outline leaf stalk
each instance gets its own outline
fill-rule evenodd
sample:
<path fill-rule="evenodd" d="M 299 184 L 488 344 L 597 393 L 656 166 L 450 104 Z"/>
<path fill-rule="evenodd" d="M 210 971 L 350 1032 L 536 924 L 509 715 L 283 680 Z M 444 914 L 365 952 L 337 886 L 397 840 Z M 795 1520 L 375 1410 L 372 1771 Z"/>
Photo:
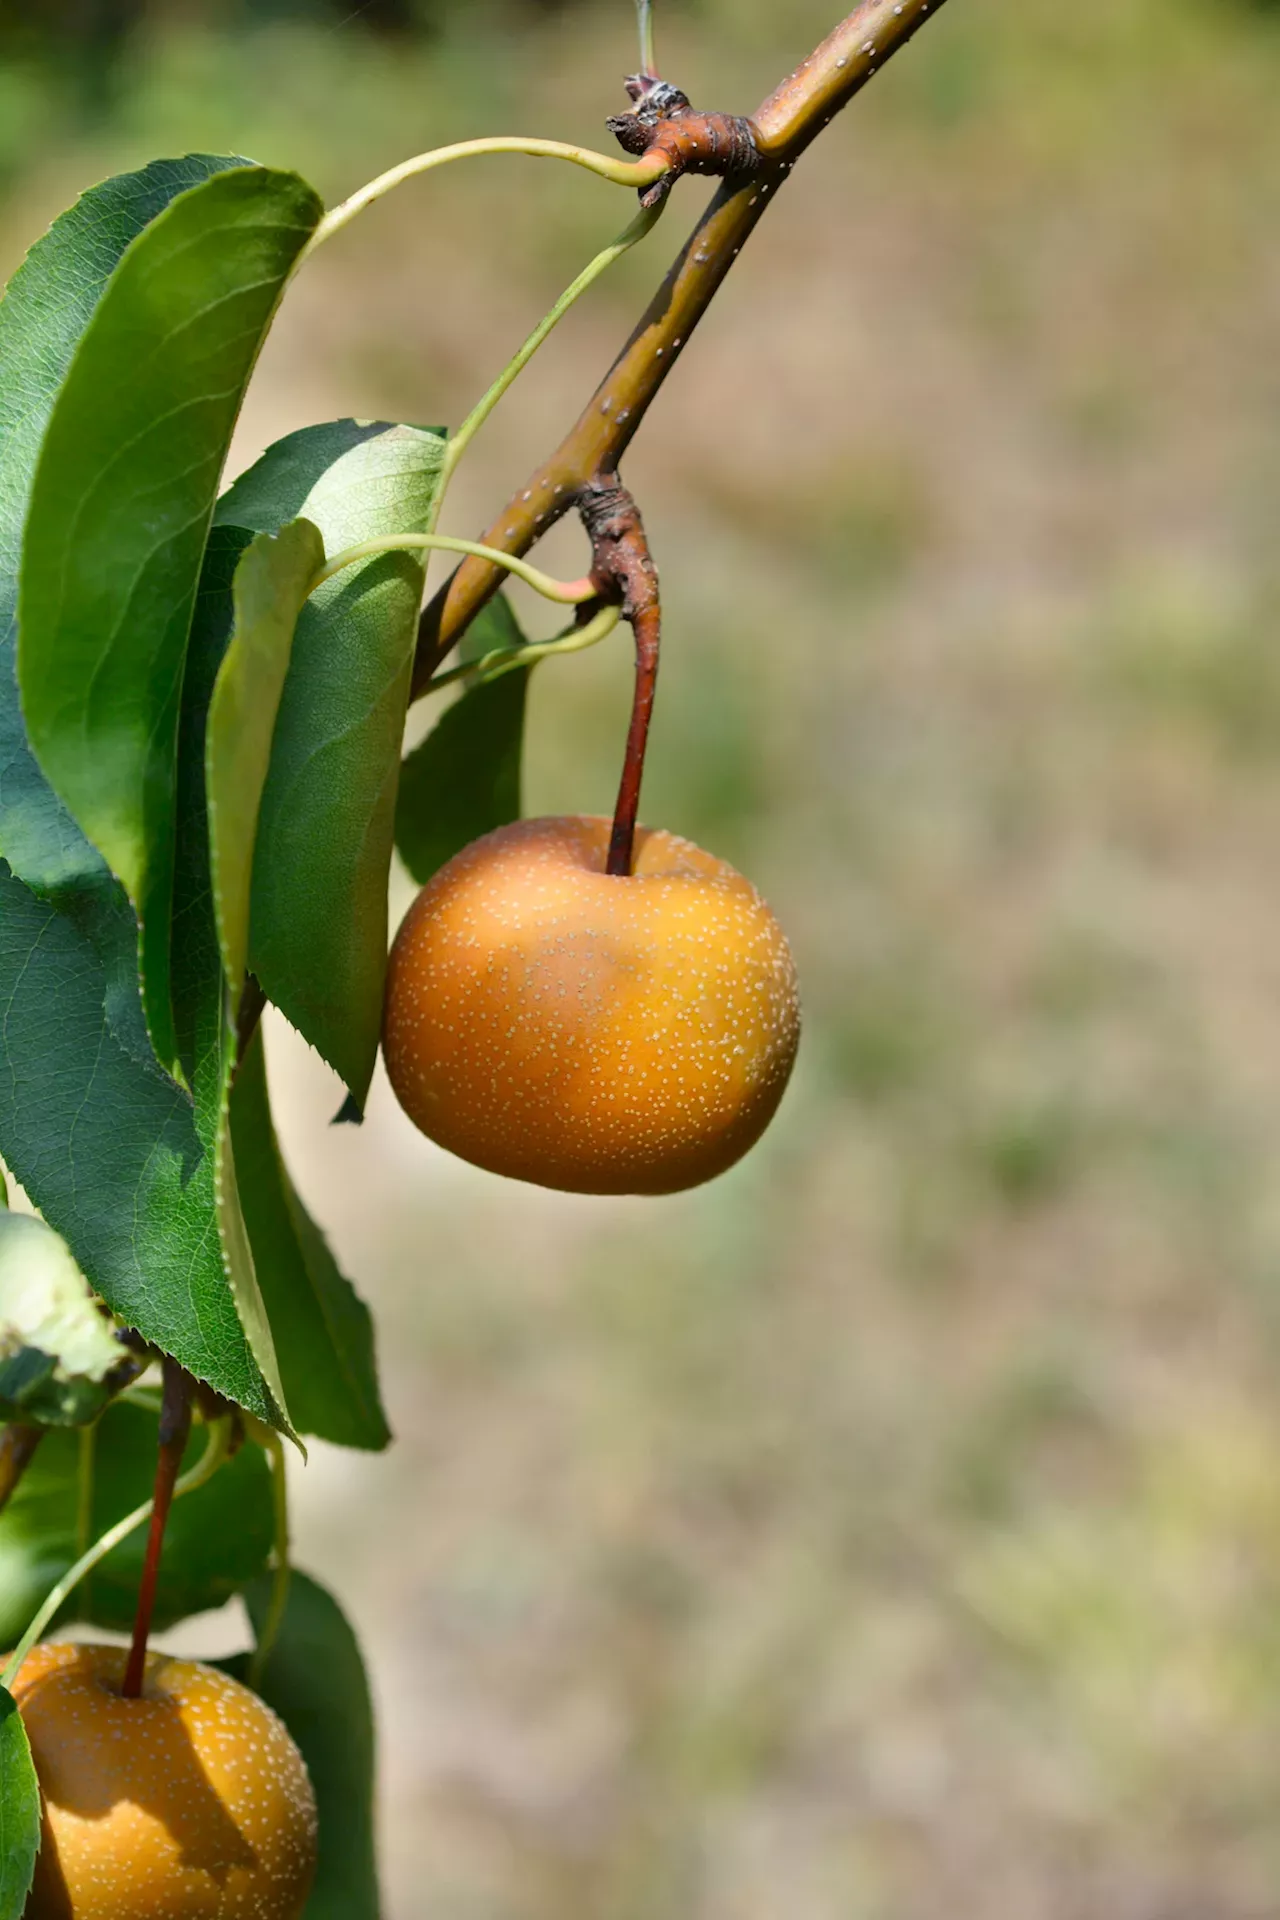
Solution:
<path fill-rule="evenodd" d="M 517 668 L 531 665 L 544 658 L 581 652 L 597 644 L 613 632 L 622 619 L 622 610 L 618 605 L 610 604 L 605 606 L 588 621 L 546 641 L 527 643 L 515 648 L 495 649 L 475 660 L 466 662 L 437 676 L 426 691 L 435 692 L 459 680 L 470 678 L 474 684 L 486 684 Z"/>
<path fill-rule="evenodd" d="M 578 605 L 597 597 L 598 589 L 589 576 L 573 582 L 559 581 L 517 557 L 490 546 L 452 536 L 406 532 L 372 539 L 345 550 L 327 561 L 308 586 L 308 597 L 339 572 L 361 560 L 383 553 L 407 549 L 450 551 L 484 559 L 516 576 L 544 597 L 559 604 Z"/>
<path fill-rule="evenodd" d="M 274 1561 L 272 1591 L 263 1627 L 250 1660 L 247 1677 L 249 1686 L 256 1691 L 260 1690 L 264 1669 L 277 1640 L 287 1607 L 292 1573 L 287 1471 L 283 1445 L 277 1433 L 269 1432 L 263 1443 L 269 1456 L 272 1481 L 274 1524 Z"/>
<path fill-rule="evenodd" d="M 565 161 L 582 168 L 615 185 L 640 189 L 649 188 L 668 170 L 668 161 L 660 154 L 629 161 L 569 143 L 532 137 L 495 136 L 447 145 L 410 158 L 373 179 L 324 215 L 298 258 L 299 266 L 327 241 L 353 221 L 362 211 L 404 182 L 462 159 L 501 154 L 514 154 Z"/>

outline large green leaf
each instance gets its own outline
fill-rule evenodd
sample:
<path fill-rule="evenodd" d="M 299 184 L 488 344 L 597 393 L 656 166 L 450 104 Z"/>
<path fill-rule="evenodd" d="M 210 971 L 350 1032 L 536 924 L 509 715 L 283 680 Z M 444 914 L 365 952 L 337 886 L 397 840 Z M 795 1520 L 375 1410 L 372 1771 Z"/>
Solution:
<path fill-rule="evenodd" d="M 444 713 L 432 731 L 404 761 L 401 772 L 395 827 L 397 850 L 413 878 L 421 885 L 469 842 L 520 817 L 524 725 L 530 667 L 518 667 L 472 687 Z M 518 647 L 525 640 L 505 597 L 497 596 L 478 616 L 467 636 L 467 657 L 475 659 L 492 650 Z"/>
<path fill-rule="evenodd" d="M 91 1455 L 86 1457 L 79 1432 L 49 1431 L 0 1517 L 0 1644 L 12 1644 L 48 1593 L 90 1542 L 152 1495 L 159 1431 L 154 1409 L 127 1397 L 111 1406 L 91 1433 Z M 247 1443 L 203 1486 L 175 1502 L 167 1525 L 154 1620 L 158 1630 L 192 1614 L 222 1605 L 265 1569 L 274 1536 L 270 1469 L 262 1449 Z M 133 1621 L 147 1538 L 146 1526 L 137 1529 L 105 1558 L 64 1606 L 59 1618 L 81 1620 L 115 1631 L 127 1631 Z M 91 1473 L 91 1510 L 88 1528 L 80 1529 L 81 1472 Z M 207 1444 L 203 1430 L 196 1430 L 184 1458 L 184 1470 L 195 1464 Z"/>
<path fill-rule="evenodd" d="M 300 1201 L 280 1155 L 270 1113 L 263 1042 L 260 1031 L 254 1036 L 236 1076 L 231 1103 L 232 1130 L 240 1198 L 261 1288 L 277 1345 L 284 1388 L 292 1418 L 299 1431 L 347 1446 L 377 1450 L 387 1445 L 390 1436 L 379 1396 L 370 1313 L 336 1265 L 323 1235 Z"/>
<path fill-rule="evenodd" d="M 281 1423 L 282 1410 L 256 1362 L 224 1269 L 218 1235 L 214 1161 L 201 1142 L 190 1097 L 158 1071 L 145 1069 L 120 1046 L 105 1020 L 103 963 L 71 922 L 20 884 L 0 861 L 0 1153 L 121 1323 L 135 1327 L 216 1389 L 271 1423 Z"/>
<path fill-rule="evenodd" d="M 260 1692 L 285 1722 L 304 1756 L 316 1795 L 319 1820 L 318 1875 L 303 1920 L 378 1920 L 379 1902 L 374 1829 L 375 1734 L 369 1688 L 357 1639 L 334 1598 L 317 1582 L 296 1570 L 292 1576 L 286 1613 L 260 1679 Z M 261 1632 L 270 1602 L 270 1581 L 258 1580 L 244 1596 L 256 1634 Z"/>
<path fill-rule="evenodd" d="M 26 1732 L 14 1700 L 8 1692 L 0 1688 L 0 1920 L 19 1920 L 25 1905 L 39 1848 L 41 1811 L 39 1789 Z"/>
<path fill-rule="evenodd" d="M 203 1153 L 201 1176 L 211 1176 L 211 1186 L 202 1186 L 213 1205 L 225 1276 L 240 1320 L 273 1402 L 284 1407 L 273 1338 L 262 1300 L 240 1206 L 230 1129 L 229 1098 L 237 1051 L 236 1025 L 221 958 L 213 887 L 206 783 L 210 744 L 209 721 L 215 689 L 232 645 L 234 590 L 247 534 L 219 527 L 211 532 L 196 600 L 182 697 L 176 784 L 176 810 L 179 826 L 174 892 L 173 983 L 176 1032 L 180 1059 L 194 1098 L 194 1125 Z"/>
<path fill-rule="evenodd" d="M 19 563 L 23 530 L 37 456 L 59 386 L 113 271 L 126 248 L 176 195 L 243 161 L 195 154 L 184 159 L 156 161 L 139 172 L 117 176 L 85 193 L 31 249 L 0 303 L 0 855 L 35 893 L 72 914 L 105 963 L 108 1020 L 116 1036 L 142 1059 L 150 1055 L 138 992 L 136 920 L 123 889 L 49 786 L 31 753 L 21 715 L 15 671 Z"/>
<path fill-rule="evenodd" d="M 178 1047 L 170 996 L 169 948 L 174 869 L 177 735 L 185 655 L 202 557 L 226 450 L 247 380 L 288 276 L 322 209 L 314 190 L 296 176 L 245 165 L 220 172 L 177 196 L 127 248 L 100 299 L 66 372 L 44 435 L 26 517 L 19 610 L 19 679 L 29 738 L 42 769 L 74 818 L 123 883 L 141 922 L 141 971 L 147 1028 L 162 1064 L 177 1070 Z"/>
<path fill-rule="evenodd" d="M 387 893 L 399 760 L 423 575 L 420 555 L 406 551 L 372 558 L 343 571 L 311 597 L 298 619 L 259 820 L 252 896 L 250 964 L 264 990 L 363 1102 L 376 1060 L 387 949 Z M 437 432 L 398 426 L 358 440 L 325 467 L 299 502 L 300 475 L 350 431 L 340 422 L 299 447 L 299 435 L 272 452 L 220 502 L 219 521 L 271 532 L 298 513 L 319 528 L 328 556 L 365 540 L 426 527 L 439 483 L 444 441 Z"/>
<path fill-rule="evenodd" d="M 325 560 L 320 532 L 305 519 L 287 523 L 278 534 L 259 534 L 242 555 L 234 577 L 235 628 L 220 667 L 209 708 L 205 749 L 205 769 L 212 882 L 222 963 L 227 980 L 232 1015 L 238 1010 L 247 962 L 255 838 L 277 716 L 298 617 L 312 581 Z"/>

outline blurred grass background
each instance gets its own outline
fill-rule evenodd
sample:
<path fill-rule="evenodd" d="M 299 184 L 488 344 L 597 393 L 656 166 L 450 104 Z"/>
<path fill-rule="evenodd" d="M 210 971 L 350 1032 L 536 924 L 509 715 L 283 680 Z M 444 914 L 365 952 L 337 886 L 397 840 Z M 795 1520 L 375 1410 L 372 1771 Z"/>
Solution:
<path fill-rule="evenodd" d="M 816 146 L 751 244 L 628 462 L 665 576 L 667 648 L 644 815 L 729 855 L 761 884 L 793 936 L 808 1019 L 798 1079 L 767 1142 L 721 1183 L 671 1202 L 581 1202 L 500 1184 L 446 1159 L 406 1128 L 381 1084 L 366 1128 L 329 1130 L 333 1085 L 285 1029 L 270 1033 L 288 1147 L 303 1187 L 378 1312 L 396 1451 L 374 1462 L 324 1452 L 296 1476 L 301 1557 L 335 1584 L 360 1623 L 379 1691 L 390 1920 L 922 1920 L 1274 1920 L 1280 1909 L 1280 1196 L 1280 546 L 1280 8 L 1232 0 L 956 0 Z M 598 143 L 635 54 L 631 4 L 155 4 L 134 23 L 125 0 L 0 1 L 0 264 L 5 270 L 80 186 L 157 153 L 213 147 L 299 167 L 332 199 L 413 150 L 472 133 L 523 130 Z M 319 257 L 290 296 L 247 406 L 235 464 L 292 426 L 342 413 L 455 422 L 575 269 L 627 216 L 623 198 L 566 170 L 491 160 L 405 188 Z M 687 186 L 653 239 L 567 324 L 481 439 L 450 506 L 451 529 L 472 534 L 576 412 L 681 236 L 701 190 Z M 657 0 L 660 63 L 701 101 L 747 111 L 836 18 L 838 0 Z M 533 697 L 529 807 L 608 810 L 625 726 L 629 667 L 624 643 L 540 671 Z M 578 572 L 580 537 L 562 529 L 547 560 Z"/>

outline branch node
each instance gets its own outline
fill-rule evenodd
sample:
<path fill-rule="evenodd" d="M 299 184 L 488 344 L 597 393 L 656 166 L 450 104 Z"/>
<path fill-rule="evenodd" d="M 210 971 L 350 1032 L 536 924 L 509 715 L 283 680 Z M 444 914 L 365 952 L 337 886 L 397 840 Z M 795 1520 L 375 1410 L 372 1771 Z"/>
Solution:
<path fill-rule="evenodd" d="M 750 175 L 762 165 L 754 124 L 745 117 L 720 113 L 704 113 L 693 108 L 686 94 L 673 84 L 648 75 L 631 75 L 624 84 L 635 106 L 634 111 L 610 117 L 605 124 L 625 152 L 639 159 L 655 152 L 667 159 L 667 171 L 641 195 L 642 207 L 659 205 L 682 174 L 698 174 L 719 177 Z"/>
<path fill-rule="evenodd" d="M 637 503 L 616 473 L 598 474 L 579 491 L 576 504 L 592 548 L 591 578 L 601 598 L 621 605 L 624 617 L 630 622 L 659 601 L 658 577 Z"/>
<path fill-rule="evenodd" d="M 623 769 L 609 841 L 606 870 L 612 877 L 631 874 L 639 799 L 658 670 L 661 618 L 658 576 L 636 501 L 615 472 L 598 473 L 579 490 L 576 505 L 592 545 L 593 565 L 591 577 L 602 599 L 618 602 L 633 631 L 635 643 L 635 687 Z"/>

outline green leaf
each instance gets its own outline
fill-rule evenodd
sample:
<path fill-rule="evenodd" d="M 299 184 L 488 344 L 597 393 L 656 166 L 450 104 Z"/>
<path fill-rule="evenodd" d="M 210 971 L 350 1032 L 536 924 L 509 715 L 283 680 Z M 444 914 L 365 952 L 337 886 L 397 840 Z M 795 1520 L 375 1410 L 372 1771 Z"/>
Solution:
<path fill-rule="evenodd" d="M 220 953 L 213 887 L 206 785 L 211 702 L 231 645 L 235 586 L 247 533 L 218 527 L 211 534 L 196 603 L 183 688 L 176 787 L 176 809 L 179 826 L 174 896 L 173 983 L 176 1032 L 183 1069 L 194 1096 L 194 1126 L 203 1152 L 202 1173 L 211 1176 L 210 1184 L 199 1186 L 211 1204 L 225 1275 L 240 1321 L 272 1401 L 281 1411 L 280 1423 L 290 1434 L 273 1341 L 240 1208 L 229 1116 L 229 1097 L 237 1050 L 236 1025 Z"/>
<path fill-rule="evenodd" d="M 9 1645 L 26 1626 L 39 1604 L 92 1540 L 152 1496 L 159 1433 L 154 1409 L 127 1396 L 109 1407 L 96 1427 L 83 1434 L 70 1430 L 49 1431 L 0 1517 L 0 1642 Z M 155 1626 L 159 1631 L 192 1614 L 220 1606 L 264 1571 L 273 1543 L 271 1471 L 262 1449 L 247 1443 L 201 1487 L 174 1502 L 167 1528 L 156 1601 Z M 148 1531 L 139 1527 L 104 1559 L 61 1610 L 60 1620 L 79 1620 L 117 1632 L 132 1626 Z M 81 1471 L 87 1456 L 91 1461 L 91 1503 L 88 1527 L 80 1527 Z M 198 1428 L 184 1456 L 184 1471 L 194 1465 L 205 1449 L 206 1433 Z"/>
<path fill-rule="evenodd" d="M 178 1046 L 170 995 L 169 949 L 174 870 L 177 731 L 186 649 L 203 553 L 224 458 L 246 383 L 288 276 L 322 209 L 315 192 L 297 176 L 246 165 L 220 172 L 176 197 L 127 248 L 98 303 L 63 380 L 42 443 L 26 518 L 19 613 L 18 672 L 29 738 L 44 773 L 83 831 L 122 881 L 141 923 L 140 963 L 147 1028 L 161 1063 L 177 1071 Z"/>
<path fill-rule="evenodd" d="M 82 335 L 124 250 L 177 195 L 223 170 L 245 164 L 233 159 L 194 154 L 185 159 L 157 161 L 139 172 L 117 176 L 84 194 L 33 247 L 0 301 L 0 657 L 0 855 L 36 894 L 72 914 L 105 965 L 108 1021 L 117 1038 L 140 1059 L 151 1056 L 139 998 L 137 964 L 138 926 L 123 889 L 49 786 L 30 751 L 19 704 L 14 662 L 21 543 L 37 456 L 54 401 Z"/>
<path fill-rule="evenodd" d="M 234 575 L 235 622 L 232 637 L 220 666 L 208 714 L 205 759 L 212 880 L 222 963 L 230 993 L 232 1015 L 238 1010 L 248 956 L 250 911 L 255 838 L 275 726 L 299 614 L 325 557 L 320 533 L 309 521 L 289 522 L 278 535 L 260 534 L 244 552 Z"/>
<path fill-rule="evenodd" d="M 285 1723 L 304 1756 L 316 1795 L 319 1821 L 319 1855 L 316 1881 L 303 1920 L 378 1920 L 379 1903 L 374 1830 L 375 1739 L 371 1698 L 359 1645 L 336 1600 L 317 1582 L 295 1569 L 282 1625 L 261 1675 L 259 1691 Z M 259 1579 L 244 1595 L 256 1634 L 261 1632 L 270 1602 L 271 1582 Z"/>
<path fill-rule="evenodd" d="M 20 1419 L 38 1424 L 80 1424 L 95 1417 L 133 1370 L 132 1357 L 122 1348 L 65 1243 L 45 1222 L 32 1216 L 0 1212 L 0 1419 Z"/>
<path fill-rule="evenodd" d="M 259 532 L 272 532 L 301 515 L 304 504 L 324 473 L 338 460 L 356 448 L 393 430 L 393 423 L 345 418 L 299 429 L 276 442 L 222 494 L 215 510 L 215 525 L 239 526 Z"/>
<path fill-rule="evenodd" d="M 0 1688 L 0 1920 L 20 1920 L 31 1884 L 40 1842 L 41 1811 L 39 1788 L 26 1732 L 15 1701 L 8 1692 Z"/>
<path fill-rule="evenodd" d="M 387 897 L 398 769 L 423 576 L 420 556 L 406 551 L 378 556 L 348 568 L 311 597 L 298 620 L 258 825 L 251 914 L 250 966 L 268 996 L 342 1077 L 360 1103 L 366 1095 L 378 1049 L 387 944 Z M 270 532 L 298 512 L 320 529 L 328 556 L 367 539 L 426 528 L 439 483 L 445 440 L 435 432 L 399 426 L 360 440 L 325 468 L 299 504 L 296 484 L 305 461 L 339 440 L 344 422 L 299 447 L 296 435 L 235 486 L 218 510 L 220 519 Z M 280 512 L 270 475 L 278 464 L 284 471 L 288 511 Z"/>
<path fill-rule="evenodd" d="M 523 738 L 530 667 L 513 668 L 492 681 L 473 686 L 445 712 L 431 733 L 403 762 L 394 828 L 397 850 L 415 881 L 422 884 L 474 838 L 520 818 Z M 467 635 L 465 658 L 476 659 L 488 651 L 524 645 L 524 637 L 504 596 L 498 596 L 481 612 Z"/>
<path fill-rule="evenodd" d="M 105 1019 L 103 963 L 70 921 L 22 886 L 0 861 L 0 1154 L 122 1324 L 132 1326 L 217 1390 L 272 1424 L 282 1424 L 282 1409 L 254 1357 L 225 1272 L 218 1240 L 214 1161 L 201 1142 L 190 1097 L 156 1069 L 143 1068 L 115 1039 Z"/>
<path fill-rule="evenodd" d="M 378 1391 L 371 1315 L 335 1262 L 322 1233 L 303 1206 L 282 1161 L 271 1117 L 262 1034 L 253 1037 L 237 1074 L 231 1099 L 231 1121 L 240 1198 L 262 1292 L 278 1349 L 284 1388 L 293 1420 L 300 1431 L 345 1446 L 378 1450 L 391 1439 Z"/>

